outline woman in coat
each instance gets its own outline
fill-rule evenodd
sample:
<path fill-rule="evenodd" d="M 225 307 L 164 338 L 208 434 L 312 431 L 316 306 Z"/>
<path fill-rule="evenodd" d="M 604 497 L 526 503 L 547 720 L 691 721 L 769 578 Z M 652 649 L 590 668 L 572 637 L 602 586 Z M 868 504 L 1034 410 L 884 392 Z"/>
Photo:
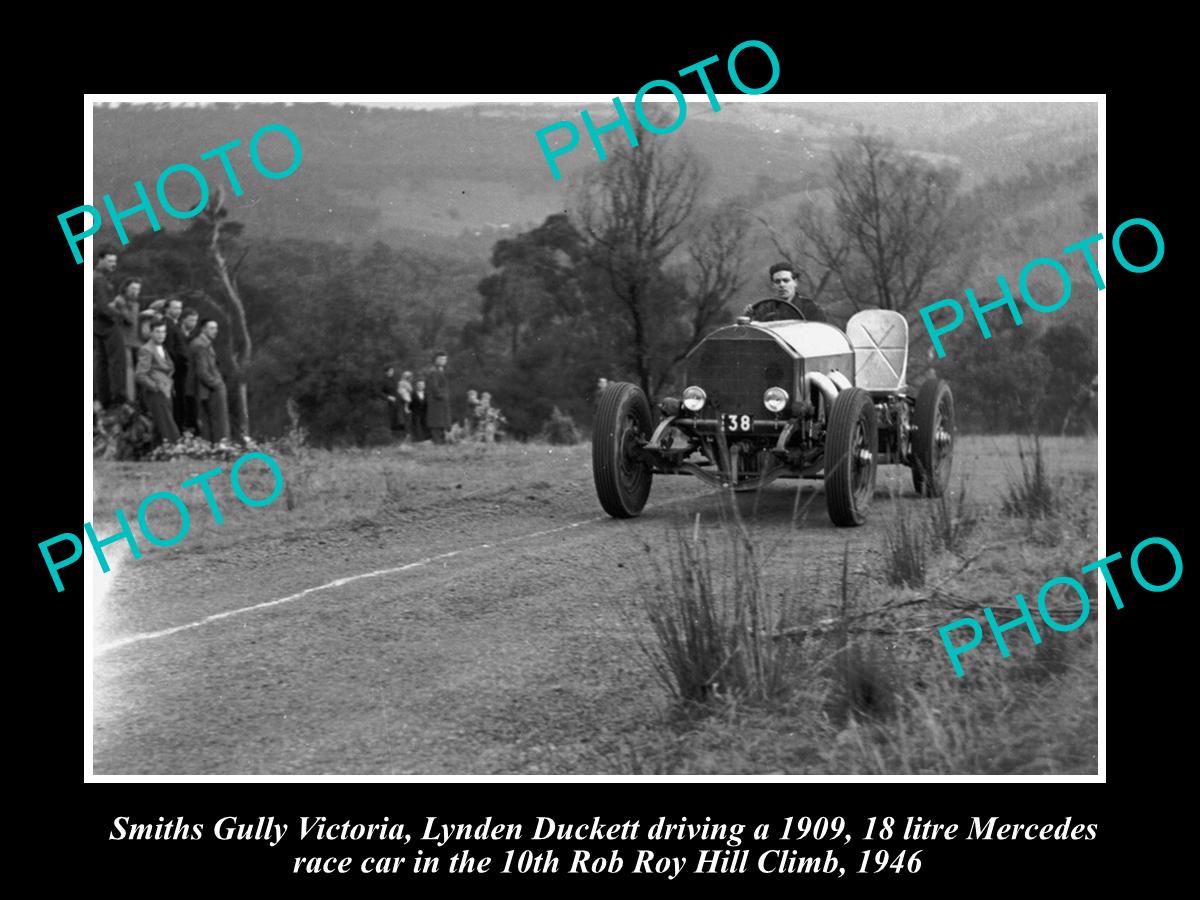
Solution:
<path fill-rule="evenodd" d="M 411 440 L 415 443 L 429 440 L 431 436 L 427 424 L 428 397 L 426 390 L 426 380 L 418 379 L 414 386 L 410 405 L 411 417 Z"/>

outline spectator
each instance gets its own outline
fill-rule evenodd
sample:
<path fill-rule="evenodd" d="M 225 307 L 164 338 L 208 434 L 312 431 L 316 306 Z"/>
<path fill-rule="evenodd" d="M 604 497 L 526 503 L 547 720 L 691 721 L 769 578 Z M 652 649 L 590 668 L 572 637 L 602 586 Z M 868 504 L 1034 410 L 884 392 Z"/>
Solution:
<path fill-rule="evenodd" d="M 203 438 L 214 443 L 228 438 L 229 432 L 227 394 L 225 383 L 218 367 L 214 343 L 219 330 L 219 324 L 214 319 L 207 319 L 201 324 L 199 332 L 189 345 L 189 364 L 187 390 L 195 399 L 200 432 Z"/>
<path fill-rule="evenodd" d="M 466 398 L 466 404 L 467 408 L 463 423 L 463 428 L 467 439 L 470 439 L 478 433 L 480 424 L 479 413 L 480 401 L 476 390 L 472 389 L 467 391 Z"/>
<path fill-rule="evenodd" d="M 199 334 L 199 316 L 198 311 L 190 307 L 184 309 L 180 322 L 180 336 L 184 354 L 182 368 L 177 363 L 176 372 L 177 390 L 181 396 L 181 416 L 176 420 L 181 430 L 189 430 L 195 433 L 199 432 L 195 396 L 188 393 L 187 389 L 188 373 L 190 369 L 189 350 L 191 341 Z"/>
<path fill-rule="evenodd" d="M 393 365 L 385 366 L 384 377 L 381 382 L 381 391 L 387 402 L 387 426 L 394 436 L 399 430 L 399 401 L 397 392 L 397 383 L 395 379 L 395 371 Z"/>
<path fill-rule="evenodd" d="M 415 383 L 411 403 L 411 420 L 412 442 L 419 443 L 429 440 L 430 436 L 427 425 L 427 413 L 428 399 L 426 391 L 426 381 L 420 377 Z"/>
<path fill-rule="evenodd" d="M 446 368 L 448 361 L 448 356 L 444 350 L 436 350 L 433 355 L 433 366 L 427 375 L 428 397 L 426 413 L 426 426 L 430 433 L 435 444 L 445 444 L 446 434 L 451 425 L 450 400 L 450 390 Z"/>
<path fill-rule="evenodd" d="M 412 412 L 411 405 L 413 397 L 413 386 L 412 379 L 414 374 L 410 371 L 404 371 L 397 385 L 398 408 L 401 424 L 401 428 L 406 437 L 412 435 Z"/>
<path fill-rule="evenodd" d="M 119 326 L 120 313 L 109 278 L 116 268 L 118 257 L 116 251 L 105 245 L 97 250 L 97 260 L 93 275 L 93 364 L 94 396 L 107 408 L 120 405 L 133 399 L 126 391 L 128 366 L 123 333 Z"/>
<path fill-rule="evenodd" d="M 150 339 L 150 327 L 155 320 L 163 318 L 165 314 L 166 304 L 166 299 L 156 299 L 149 304 L 140 312 L 139 335 L 143 344 Z"/>
<path fill-rule="evenodd" d="M 136 370 L 136 380 L 142 391 L 142 398 L 154 422 L 160 440 L 173 443 L 179 440 L 180 434 L 172 413 L 172 397 L 174 389 L 174 365 L 164 346 L 168 335 L 168 323 L 163 319 L 157 319 L 150 327 L 150 339 L 139 349 Z"/>
<path fill-rule="evenodd" d="M 190 346 L 190 341 L 196 336 L 199 323 L 199 314 L 197 310 L 189 307 L 184 310 L 181 320 L 182 332 L 185 340 Z"/>
<path fill-rule="evenodd" d="M 490 398 L 490 393 L 485 391 L 479 398 L 476 405 L 475 414 L 477 418 L 477 427 L 476 438 L 481 442 L 488 442 L 488 432 L 487 425 L 491 411 Z"/>
<path fill-rule="evenodd" d="M 177 298 L 169 298 L 165 307 L 165 320 L 168 330 L 165 348 L 174 366 L 174 388 L 172 394 L 172 411 L 175 422 L 182 430 L 185 419 L 184 388 L 186 381 L 188 346 L 183 329 L 183 303 Z"/>
<path fill-rule="evenodd" d="M 140 350 L 144 342 L 149 339 L 149 334 L 141 336 L 139 326 L 139 298 L 143 285 L 140 278 L 130 277 L 122 281 L 114 302 L 114 307 L 117 311 L 117 326 L 122 336 L 126 356 L 125 365 L 126 378 L 125 385 L 125 395 L 131 399 L 137 396 L 135 385 L 135 369 L 138 363 Z"/>
<path fill-rule="evenodd" d="M 139 347 L 150 340 L 150 327 L 153 322 L 162 317 L 155 309 L 147 307 L 139 313 L 138 335 L 141 340 Z"/>
<path fill-rule="evenodd" d="M 498 408 L 493 406 L 491 402 L 491 394 L 484 391 L 480 397 L 479 411 L 481 426 L 481 440 L 486 443 L 496 442 L 498 435 L 503 433 L 503 426 L 508 423 Z"/>

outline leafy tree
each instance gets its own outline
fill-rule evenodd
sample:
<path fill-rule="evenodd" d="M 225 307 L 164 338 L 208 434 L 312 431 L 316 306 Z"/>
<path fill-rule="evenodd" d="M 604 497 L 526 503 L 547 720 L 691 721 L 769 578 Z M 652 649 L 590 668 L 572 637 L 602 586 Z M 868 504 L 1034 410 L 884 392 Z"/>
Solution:
<path fill-rule="evenodd" d="M 481 321 L 463 331 L 463 343 L 477 362 L 477 389 L 492 391 L 509 421 L 509 432 L 525 438 L 539 432 L 556 407 L 575 418 L 588 416 L 588 388 L 610 366 L 614 348 L 612 335 L 606 333 L 589 300 L 595 289 L 584 240 L 566 214 L 548 216 L 542 225 L 514 237 L 497 241 L 491 258 L 496 270 L 480 282 Z"/>
<path fill-rule="evenodd" d="M 307 287 L 292 298 L 289 320 L 292 324 L 285 332 L 265 337 L 255 361 L 254 375 L 261 392 L 271 398 L 272 406 L 282 411 L 289 399 L 300 409 L 300 418 L 318 443 L 330 445 L 346 438 L 360 445 L 386 439 L 387 435 L 379 387 L 384 365 L 395 361 L 399 328 L 397 308 L 383 297 L 370 297 L 361 280 L 364 267 L 356 264 L 351 249 L 322 243 L 293 248 L 293 253 L 308 258 L 302 278 Z"/>
<path fill-rule="evenodd" d="M 1041 426 L 1044 430 L 1066 433 L 1074 423 L 1075 431 L 1084 428 L 1089 422 L 1095 428 L 1093 405 L 1095 398 L 1093 390 L 1098 371 L 1098 360 L 1095 336 L 1087 333 L 1074 321 L 1060 321 L 1048 327 L 1037 342 L 1050 367 L 1050 376 L 1047 383 Z"/>
<path fill-rule="evenodd" d="M 999 319 L 992 324 L 992 338 L 987 340 L 976 330 L 964 335 L 945 359 L 932 364 L 939 377 L 949 380 L 953 387 L 959 427 L 966 431 L 989 433 L 1026 432 L 1037 428 L 1045 401 L 1047 388 L 1053 369 L 1039 347 L 1035 327 L 1017 326 L 1009 319 Z"/>
<path fill-rule="evenodd" d="M 503 332 L 507 337 L 509 354 L 515 359 L 529 340 L 540 337 L 548 322 L 574 321 L 580 318 L 584 305 L 577 268 L 584 257 L 583 239 L 565 214 L 556 214 L 547 218 L 543 224 L 514 238 L 498 240 L 493 250 L 492 263 L 497 271 L 483 279 L 478 288 L 483 299 L 482 310 L 483 327 L 490 332 Z"/>

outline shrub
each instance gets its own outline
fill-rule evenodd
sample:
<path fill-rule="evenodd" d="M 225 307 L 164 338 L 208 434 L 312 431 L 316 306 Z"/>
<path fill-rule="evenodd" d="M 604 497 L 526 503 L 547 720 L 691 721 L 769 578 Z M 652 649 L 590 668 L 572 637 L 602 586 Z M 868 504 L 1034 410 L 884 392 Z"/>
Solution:
<path fill-rule="evenodd" d="M 537 436 L 538 440 L 555 445 L 571 445 L 578 444 L 582 439 L 580 431 L 569 415 L 561 412 L 556 405 L 552 410 L 550 417 L 543 425 Z"/>
<path fill-rule="evenodd" d="M 131 404 L 126 403 L 106 412 L 97 401 L 93 406 L 93 458 L 128 460 L 142 459 L 152 452 L 154 444 L 154 428 L 151 419 L 140 412 Z"/>
<path fill-rule="evenodd" d="M 261 452 L 274 456 L 279 454 L 275 446 L 266 442 L 259 443 L 250 437 L 238 442 L 227 438 L 217 442 L 211 442 L 195 435 L 190 431 L 185 431 L 179 442 L 164 442 L 153 448 L 145 458 L 152 461 L 166 461 L 180 458 L 203 460 L 234 461 L 249 452 Z"/>
<path fill-rule="evenodd" d="M 289 421 L 289 427 L 285 434 L 273 442 L 273 447 L 278 454 L 294 456 L 302 456 L 306 454 L 309 448 L 309 435 L 307 429 L 301 425 L 299 405 L 290 396 L 286 403 L 286 410 Z"/>

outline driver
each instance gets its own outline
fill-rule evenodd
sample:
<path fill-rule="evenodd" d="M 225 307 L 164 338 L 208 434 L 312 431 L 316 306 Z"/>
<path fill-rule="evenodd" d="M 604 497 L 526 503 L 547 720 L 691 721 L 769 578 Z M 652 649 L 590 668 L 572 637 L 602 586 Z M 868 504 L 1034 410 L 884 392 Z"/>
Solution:
<path fill-rule="evenodd" d="M 784 261 L 772 265 L 769 270 L 769 277 L 775 290 L 775 299 L 793 304 L 799 309 L 807 321 L 828 323 L 829 319 L 816 302 L 811 299 L 797 295 L 796 269 L 791 263 Z M 765 317 L 759 321 L 768 321 L 782 317 L 767 310 Z M 749 304 L 742 315 L 751 315 L 755 304 Z M 767 305 L 769 301 L 758 301 Z"/>

